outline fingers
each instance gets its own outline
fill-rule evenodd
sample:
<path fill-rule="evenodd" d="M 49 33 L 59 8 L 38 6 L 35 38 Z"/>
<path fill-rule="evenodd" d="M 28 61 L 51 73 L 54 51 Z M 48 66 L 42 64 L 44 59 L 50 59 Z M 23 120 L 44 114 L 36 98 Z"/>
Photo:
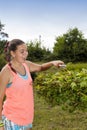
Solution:
<path fill-rule="evenodd" d="M 59 67 L 64 68 L 67 66 L 64 64 L 61 65 L 60 63 Z"/>
<path fill-rule="evenodd" d="M 65 65 L 63 61 L 57 60 L 59 61 L 53 61 L 53 65 L 57 67 L 61 67 L 61 66 L 65 67 Z"/>

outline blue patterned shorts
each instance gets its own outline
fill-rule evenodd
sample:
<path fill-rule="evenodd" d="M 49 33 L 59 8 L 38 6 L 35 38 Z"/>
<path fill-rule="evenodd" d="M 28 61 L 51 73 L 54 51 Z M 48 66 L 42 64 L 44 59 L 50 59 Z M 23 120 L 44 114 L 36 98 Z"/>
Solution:
<path fill-rule="evenodd" d="M 32 124 L 30 124 L 25 126 L 21 126 L 16 124 L 9 120 L 4 116 L 2 116 L 2 118 L 4 125 L 4 129 L 7 130 L 29 130 L 29 128 L 32 128 Z"/>

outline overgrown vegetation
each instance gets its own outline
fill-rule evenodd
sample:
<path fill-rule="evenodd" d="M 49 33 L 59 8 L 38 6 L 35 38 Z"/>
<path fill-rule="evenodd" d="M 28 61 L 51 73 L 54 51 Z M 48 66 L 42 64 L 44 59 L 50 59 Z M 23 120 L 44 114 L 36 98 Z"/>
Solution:
<path fill-rule="evenodd" d="M 70 67 L 74 68 L 73 65 L 68 65 L 66 69 L 60 70 L 58 72 L 56 71 L 55 73 L 51 72 L 47 73 L 45 72 L 38 74 L 38 75 L 35 80 L 35 87 L 38 93 L 38 94 L 43 96 L 47 102 L 53 106 L 57 105 L 61 105 L 63 109 L 69 109 L 67 110 L 72 111 L 78 109 L 84 110 L 87 109 L 87 68 L 87 64 L 85 64 L 85 68 L 80 68 L 78 64 L 77 68 L 70 70 Z"/>

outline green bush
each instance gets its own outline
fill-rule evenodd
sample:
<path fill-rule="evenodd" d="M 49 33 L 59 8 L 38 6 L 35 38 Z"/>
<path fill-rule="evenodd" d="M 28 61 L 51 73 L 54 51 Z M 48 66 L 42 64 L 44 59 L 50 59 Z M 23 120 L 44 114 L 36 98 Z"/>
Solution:
<path fill-rule="evenodd" d="M 72 110 L 78 109 L 85 110 L 87 107 L 87 70 L 83 68 L 82 70 L 78 71 L 73 70 L 69 70 L 65 69 L 58 72 L 53 73 L 55 74 L 47 73 L 42 73 L 38 74 L 38 75 L 35 80 L 34 83 L 36 90 L 38 94 L 43 96 L 46 100 L 46 101 L 52 105 L 62 105 L 63 110 L 64 109 L 68 109 L 74 111 Z"/>
<path fill-rule="evenodd" d="M 0 71 L 6 63 L 6 62 L 5 58 L 3 54 L 1 54 L 0 57 Z"/>
<path fill-rule="evenodd" d="M 67 68 L 68 70 L 81 71 L 83 67 L 84 68 L 87 69 L 87 64 L 85 63 L 74 63 L 74 64 L 71 62 L 70 61 L 67 65 Z"/>

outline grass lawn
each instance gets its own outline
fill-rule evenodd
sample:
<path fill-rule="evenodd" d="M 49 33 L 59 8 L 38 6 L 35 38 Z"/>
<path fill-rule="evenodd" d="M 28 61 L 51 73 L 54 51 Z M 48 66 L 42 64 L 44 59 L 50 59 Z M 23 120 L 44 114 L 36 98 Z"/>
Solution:
<path fill-rule="evenodd" d="M 45 102 L 41 97 L 38 97 L 38 96 L 35 91 L 35 115 L 34 119 L 33 130 L 87 130 L 87 112 L 77 111 L 76 111 L 72 113 L 70 113 L 67 111 L 62 110 L 60 106 L 58 106 L 52 107 Z"/>

